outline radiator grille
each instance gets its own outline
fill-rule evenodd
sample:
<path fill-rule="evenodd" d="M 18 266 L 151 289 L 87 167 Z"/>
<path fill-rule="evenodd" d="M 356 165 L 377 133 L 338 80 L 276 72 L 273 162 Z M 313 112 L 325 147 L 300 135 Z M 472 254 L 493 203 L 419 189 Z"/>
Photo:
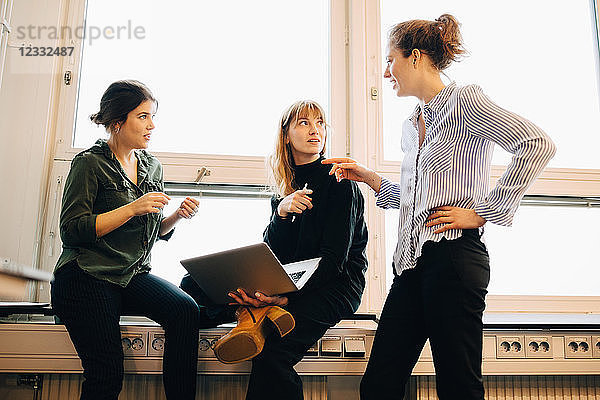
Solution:
<path fill-rule="evenodd" d="M 600 400 L 600 375 L 589 375 L 585 376 L 484 376 L 484 384 L 486 392 L 486 400 Z M 234 400 L 244 398 L 249 376 L 201 375 L 198 379 L 197 399 Z M 150 400 L 165 400 L 161 375 L 126 375 L 119 400 L 145 399 Z M 45 374 L 43 378 L 43 385 L 40 400 L 78 400 L 82 374 Z M 435 376 L 413 376 L 409 385 L 406 398 L 414 400 L 437 400 Z M 327 376 L 303 376 L 305 400 L 327 400 Z M 16 387 L 16 375 L 6 375 L 0 391 L 0 399 L 29 400 L 33 398 L 31 388 Z M 361 377 L 354 377 L 345 386 L 344 399 L 358 399 L 358 384 Z M 330 393 L 330 399 L 342 398 L 336 393 Z"/>
<path fill-rule="evenodd" d="M 486 400 L 600 400 L 600 375 L 588 375 L 586 376 L 490 376 L 484 377 L 485 396 Z M 437 400 L 435 378 L 431 376 L 420 376 L 415 378 L 416 394 L 416 400 Z"/>
<path fill-rule="evenodd" d="M 200 375 L 197 382 L 197 399 L 231 400 L 244 399 L 249 376 L 242 376 L 234 375 L 230 376 L 214 375 Z M 123 389 L 118 400 L 165 400 L 161 375 L 125 375 Z M 79 374 L 49 374 L 44 376 L 41 400 L 79 400 L 79 390 L 83 377 Z M 303 376 L 304 399 L 309 400 L 327 400 L 326 376 Z"/>

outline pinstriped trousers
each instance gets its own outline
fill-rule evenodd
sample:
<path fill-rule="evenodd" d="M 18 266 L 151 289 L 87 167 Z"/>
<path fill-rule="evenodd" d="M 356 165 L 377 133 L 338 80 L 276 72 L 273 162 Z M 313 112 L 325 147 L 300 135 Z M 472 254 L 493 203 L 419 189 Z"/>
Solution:
<path fill-rule="evenodd" d="M 65 325 L 82 363 L 85 378 L 81 391 L 81 400 L 117 400 L 122 387 L 123 373 L 123 357 L 119 321 L 120 315 L 144 315 L 159 323 L 165 329 L 165 347 L 163 361 L 163 381 L 167 399 L 190 400 L 195 398 L 197 365 L 199 317 L 198 307 L 192 298 L 174 285 L 156 276 L 146 273 L 136 274 L 125 288 L 106 281 L 99 280 L 86 273 L 74 262 L 60 268 L 55 275 L 51 290 L 52 305 L 57 315 Z"/>

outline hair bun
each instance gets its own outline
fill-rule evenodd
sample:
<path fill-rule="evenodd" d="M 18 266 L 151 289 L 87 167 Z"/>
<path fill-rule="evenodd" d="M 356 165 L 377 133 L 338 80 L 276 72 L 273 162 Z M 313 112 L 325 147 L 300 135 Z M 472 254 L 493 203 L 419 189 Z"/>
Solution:
<path fill-rule="evenodd" d="M 90 116 L 90 120 L 94 123 L 99 125 L 101 120 L 101 113 L 99 112 L 91 115 Z"/>
<path fill-rule="evenodd" d="M 441 14 L 435 21 L 423 20 L 413 20 L 405 21 L 395 25 L 391 30 L 389 34 L 389 42 L 391 46 L 402 51 L 403 57 L 408 57 L 411 53 L 413 49 L 418 49 L 431 58 L 433 65 L 440 71 L 448 67 L 454 61 L 458 61 L 459 57 L 466 53 L 462 43 L 462 38 L 460 32 L 460 25 L 454 16 L 447 14 Z"/>
<path fill-rule="evenodd" d="M 452 18 L 453 17 L 448 14 L 442 14 L 441 16 L 435 19 L 435 21 L 444 24 L 448 24 L 451 20 Z"/>

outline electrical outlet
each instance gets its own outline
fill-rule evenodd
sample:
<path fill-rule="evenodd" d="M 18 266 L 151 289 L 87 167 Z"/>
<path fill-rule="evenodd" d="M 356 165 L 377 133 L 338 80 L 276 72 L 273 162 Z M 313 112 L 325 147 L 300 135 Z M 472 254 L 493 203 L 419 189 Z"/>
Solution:
<path fill-rule="evenodd" d="M 342 357 L 342 338 L 339 336 L 325 336 L 321 338 L 321 347 L 320 352 L 323 357 Z"/>
<path fill-rule="evenodd" d="M 141 356 L 146 356 L 146 346 L 147 338 L 145 333 L 123 333 L 121 341 L 123 349 L 124 357 Z"/>
<path fill-rule="evenodd" d="M 600 358 L 600 336 L 594 336 L 592 338 L 592 342 L 593 348 L 592 350 L 593 358 Z"/>
<path fill-rule="evenodd" d="M 151 332 L 150 334 L 148 352 L 148 356 L 162 356 L 164 351 L 165 338 L 165 334 L 161 333 Z"/>
<path fill-rule="evenodd" d="M 553 358 L 552 338 L 548 336 L 525 336 L 525 353 L 527 358 Z"/>
<path fill-rule="evenodd" d="M 198 358 L 211 358 L 215 357 L 213 350 L 214 346 L 220 337 L 216 336 L 200 336 L 199 341 L 199 347 Z"/>
<path fill-rule="evenodd" d="M 565 358 L 592 358 L 593 351 L 591 343 L 591 336 L 566 336 L 564 341 L 565 345 Z"/>
<path fill-rule="evenodd" d="M 318 341 L 310 347 L 305 354 L 305 357 L 318 357 L 319 355 L 319 353 L 320 341 Z"/>
<path fill-rule="evenodd" d="M 344 357 L 353 357 L 364 358 L 366 353 L 365 340 L 365 336 L 344 336 Z"/>
<path fill-rule="evenodd" d="M 496 350 L 497 358 L 526 358 L 524 344 L 525 341 L 523 336 L 496 336 Z"/>

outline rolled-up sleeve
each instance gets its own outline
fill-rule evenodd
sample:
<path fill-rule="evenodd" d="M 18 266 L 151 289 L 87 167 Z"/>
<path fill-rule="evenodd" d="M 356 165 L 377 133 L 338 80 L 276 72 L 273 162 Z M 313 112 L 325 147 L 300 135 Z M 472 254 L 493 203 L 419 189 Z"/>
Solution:
<path fill-rule="evenodd" d="M 512 225 L 513 217 L 526 190 L 543 170 L 556 152 L 556 146 L 544 131 L 530 121 L 500 107 L 491 101 L 477 85 L 465 87 L 461 104 L 466 116 L 468 130 L 473 135 L 494 142 L 513 155 L 511 161 L 493 189 L 489 193 L 484 200 L 475 206 L 475 212 L 482 217 L 491 222 L 500 225 L 508 226 Z"/>
<path fill-rule="evenodd" d="M 65 183 L 62 201 L 62 209 L 60 219 L 60 232 L 62 241 L 65 246 L 79 246 L 91 243 L 97 241 L 96 226 L 96 221 L 97 215 L 93 213 L 93 207 L 96 197 L 98 189 L 98 183 L 96 175 L 93 172 L 84 156 L 77 156 L 72 161 L 71 168 Z"/>

